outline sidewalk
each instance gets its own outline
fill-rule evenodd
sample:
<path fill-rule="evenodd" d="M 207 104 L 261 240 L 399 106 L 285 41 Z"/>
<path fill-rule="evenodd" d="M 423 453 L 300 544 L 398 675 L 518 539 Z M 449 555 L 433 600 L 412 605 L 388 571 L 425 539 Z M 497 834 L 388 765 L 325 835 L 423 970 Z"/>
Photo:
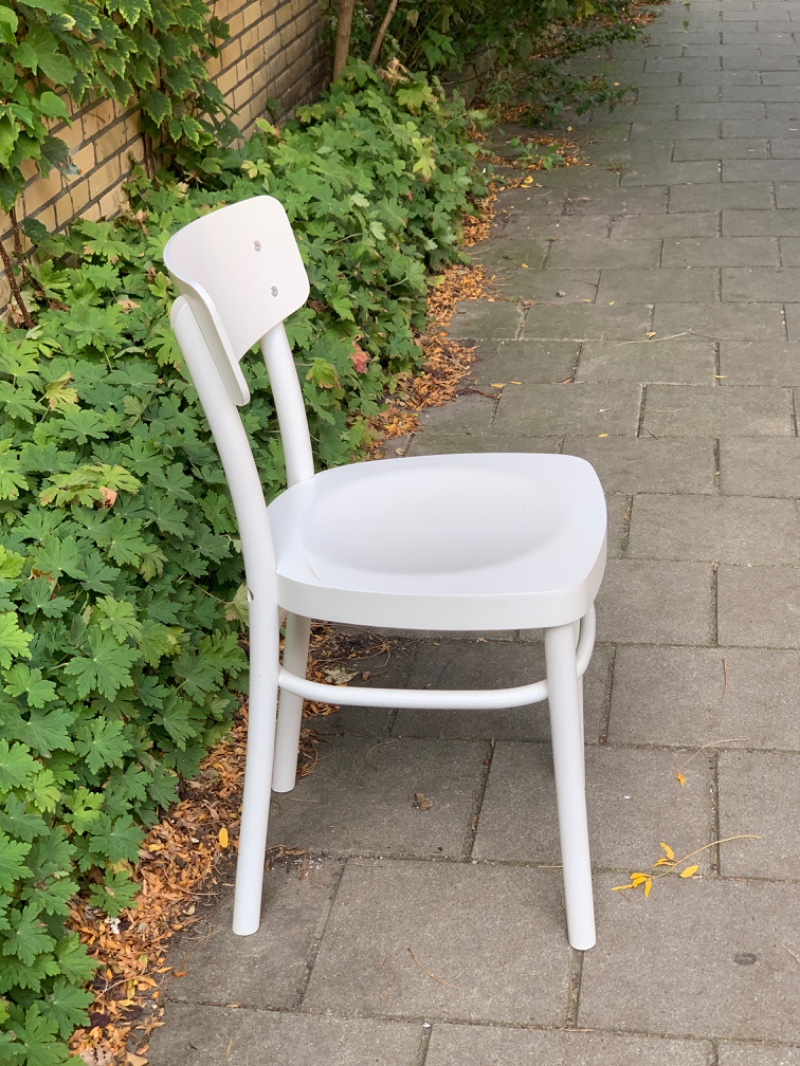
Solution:
<path fill-rule="evenodd" d="M 270 842 L 303 847 L 313 857 L 307 878 L 280 867 L 268 873 L 264 924 L 257 935 L 239 940 L 230 933 L 231 896 L 197 939 L 174 948 L 186 977 L 168 980 L 166 1023 L 151 1039 L 151 1066 L 518 1066 L 800 1066 L 800 458 L 796 406 L 800 389 L 800 0 L 694 0 L 662 7 L 648 43 L 626 44 L 594 60 L 641 86 L 636 103 L 573 125 L 593 165 L 537 175 L 537 185 L 505 192 L 491 239 L 473 249 L 503 296 L 460 305 L 450 335 L 476 340 L 478 391 L 426 416 L 407 453 L 471 450 L 563 451 L 590 459 L 608 492 L 610 561 L 598 605 L 598 644 L 586 687 L 587 782 L 599 944 L 583 956 L 566 939 L 546 708 L 496 714 L 344 711 L 329 720 L 330 746 L 314 773 L 274 803 Z M 367 666 L 392 685 L 517 684 L 542 674 L 541 646 L 530 635 L 509 633 L 451 641 L 398 641 L 387 661 Z M 662 840 L 680 857 L 716 840 L 758 833 L 700 851 L 696 877 L 658 879 L 649 894 L 611 891 L 663 855 Z"/>

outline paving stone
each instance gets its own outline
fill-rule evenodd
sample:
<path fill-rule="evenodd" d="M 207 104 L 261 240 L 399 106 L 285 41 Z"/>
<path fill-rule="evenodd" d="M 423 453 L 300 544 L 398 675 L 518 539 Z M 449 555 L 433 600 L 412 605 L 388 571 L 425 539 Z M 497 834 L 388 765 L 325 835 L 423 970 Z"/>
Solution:
<path fill-rule="evenodd" d="M 756 834 L 761 840 L 734 840 L 720 848 L 720 873 L 727 877 L 772 878 L 778 880 L 800 880 L 800 754 L 736 751 L 720 753 L 718 766 L 719 822 L 722 839 L 741 834 Z"/>
<path fill-rule="evenodd" d="M 798 180 L 797 166 L 791 160 L 773 159 L 738 159 L 724 161 L 722 165 L 722 182 L 756 182 L 760 181 L 793 182 Z"/>
<path fill-rule="evenodd" d="M 605 439 L 569 437 L 564 441 L 563 452 L 584 458 L 593 464 L 606 491 L 626 493 L 651 492 L 674 492 L 711 493 L 715 491 L 715 463 L 713 446 L 711 440 L 642 437 L 634 439 L 610 436 Z"/>
<path fill-rule="evenodd" d="M 675 141 L 673 156 L 674 161 L 744 159 L 756 158 L 766 159 L 768 142 L 765 138 L 723 139 L 718 138 L 714 139 L 706 139 Z M 756 89 L 742 91 L 758 91 Z"/>
<path fill-rule="evenodd" d="M 652 216 L 636 215 L 615 219 L 612 224 L 611 234 L 614 239 L 637 239 L 687 236 L 692 237 L 712 237 L 718 235 L 719 225 L 719 215 L 714 212 L 691 212 L 683 214 L 664 213 Z"/>
<path fill-rule="evenodd" d="M 450 430 L 457 428 L 459 432 L 472 431 L 475 435 L 489 432 L 496 408 L 496 403 L 490 396 L 473 393 L 458 398 L 458 403 L 429 408 L 420 413 L 419 418 L 420 428 L 424 431 L 433 429 Z"/>
<path fill-rule="evenodd" d="M 719 100 L 719 90 L 717 86 L 675 86 L 669 94 L 669 99 L 679 104 L 695 102 L 715 102 Z M 637 92 L 637 103 L 657 103 L 665 98 L 663 87 L 640 87 Z"/>
<path fill-rule="evenodd" d="M 730 1039 L 794 1042 L 800 1041 L 800 984 L 797 979 L 796 962 L 786 950 L 786 930 L 794 928 L 800 920 L 800 901 L 795 884 L 699 880 L 687 883 L 668 877 L 656 884 L 649 898 L 611 892 L 613 874 L 595 879 L 600 948 L 585 954 L 578 1025 L 587 1028 L 622 1029 L 699 1037 L 723 1036 Z"/>
<path fill-rule="evenodd" d="M 508 384 L 515 380 L 523 384 L 540 383 L 560 383 L 573 374 L 580 347 L 576 341 L 527 341 L 485 342 L 478 346 L 476 360 L 471 369 L 476 383 L 481 386 L 490 385 L 494 382 Z"/>
<path fill-rule="evenodd" d="M 619 186 L 619 175 L 610 170 L 593 167 L 587 167 L 577 170 L 571 167 L 542 171 L 536 174 L 536 185 L 546 189 L 556 189 L 560 190 L 578 185 L 588 190 L 615 188 Z"/>
<path fill-rule="evenodd" d="M 771 211 L 727 210 L 722 211 L 722 231 L 725 237 L 783 237 L 789 235 L 800 235 L 800 210 L 783 209 Z"/>
<path fill-rule="evenodd" d="M 665 185 L 656 187 L 634 187 L 595 191 L 590 195 L 584 195 L 579 188 L 573 189 L 565 204 L 566 215 L 574 217 L 605 215 L 625 216 L 632 215 L 647 215 L 667 211 L 669 186 Z"/>
<path fill-rule="evenodd" d="M 784 267 L 800 267 L 800 236 L 780 236 L 779 242 L 781 258 L 781 262 Z M 782 214 L 786 212 L 779 212 Z"/>
<path fill-rule="evenodd" d="M 785 567 L 755 568 L 724 566 L 719 568 L 718 581 L 718 635 L 721 644 L 757 647 L 800 648 L 800 570 Z"/>
<path fill-rule="evenodd" d="M 292 843 L 312 852 L 341 856 L 367 854 L 394 856 L 436 856 L 456 858 L 462 855 L 470 821 L 483 781 L 483 763 L 489 751 L 487 744 L 477 741 L 406 738 L 342 737 L 329 737 L 324 754 L 313 774 L 299 781 L 293 792 L 274 796 L 269 838 L 276 843 Z M 433 808 L 421 812 L 413 803 L 418 791 L 433 801 Z"/>
<path fill-rule="evenodd" d="M 601 433 L 634 435 L 638 415 L 639 389 L 634 385 L 626 386 L 587 383 L 579 385 L 534 385 L 526 389 L 504 390 L 494 425 L 494 431 L 500 434 L 524 434 L 552 436 L 563 434 L 578 434 Z"/>
<path fill-rule="evenodd" d="M 665 300 L 671 303 L 700 301 L 711 302 L 717 298 L 719 291 L 719 269 L 698 267 L 690 271 L 685 268 L 671 269 L 666 267 L 650 270 L 602 270 L 597 295 L 597 305 L 608 305 L 612 300 L 616 303 L 654 303 L 658 300 Z"/>
<path fill-rule="evenodd" d="M 758 496 L 800 498 L 800 438 L 775 438 L 764 440 L 745 438 L 733 438 L 720 442 L 720 479 L 721 491 L 728 495 Z"/>
<path fill-rule="evenodd" d="M 770 388 L 651 385 L 647 387 L 643 430 L 659 436 L 718 437 L 733 436 L 794 436 L 793 415 L 789 390 Z"/>
<path fill-rule="evenodd" d="M 635 117 L 631 127 L 630 139 L 632 144 L 638 144 L 644 141 L 650 147 L 667 139 L 672 141 L 679 140 L 710 138 L 719 138 L 721 131 L 719 121 L 695 121 L 685 120 L 670 122 L 649 123 L 642 121 Z M 693 84 L 686 81 L 687 75 L 683 74 L 681 80 L 682 84 Z"/>
<path fill-rule="evenodd" d="M 711 238 L 667 238 L 664 242 L 662 264 L 664 268 L 678 268 L 712 266 L 726 267 L 737 266 L 769 266 L 777 268 L 780 262 L 777 239 L 770 237 L 715 237 Z M 696 302 L 703 302 L 700 296 Z"/>
<path fill-rule="evenodd" d="M 681 855 L 712 841 L 709 800 L 710 774 L 700 766 L 681 789 L 674 779 L 675 752 L 617 748 L 608 745 L 586 748 L 586 788 L 592 858 L 594 866 L 639 869 L 645 855 L 659 854 L 659 841 L 664 839 L 665 825 L 670 825 L 670 845 Z M 495 747 L 472 855 L 478 859 L 559 864 L 560 854 L 551 746 L 500 742 Z M 705 871 L 708 867 L 708 852 L 699 860 Z"/>
<path fill-rule="evenodd" d="M 711 211 L 734 208 L 747 209 L 772 209 L 774 205 L 772 186 L 769 182 L 754 182 L 750 183 L 723 183 L 719 185 L 677 185 L 670 187 L 669 212 Z"/>
<path fill-rule="evenodd" d="M 679 109 L 679 118 L 698 120 L 764 119 L 766 115 L 766 105 L 762 102 L 716 102 L 712 103 L 680 104 Z"/>
<path fill-rule="evenodd" d="M 800 182 L 794 181 L 789 183 L 779 183 L 775 185 L 776 204 L 779 209 L 789 208 L 794 209 L 800 208 Z"/>
<path fill-rule="evenodd" d="M 683 1066 L 706 1066 L 707 1045 L 703 1042 L 673 1041 L 652 1037 L 595 1032 L 543 1031 L 437 1024 L 433 1029 L 425 1066 L 462 1066 L 466 1063 L 478 1063 L 482 1066 L 507 1066 L 524 1063 L 539 1066 L 634 1066 L 657 1066 L 666 1061 L 680 1061 Z M 787 1066 L 800 1062 L 799 1058 L 786 1060 Z M 742 1061 L 740 1066 L 750 1066 L 750 1061 Z M 779 1059 L 774 1059 L 774 1065 L 779 1066 Z M 763 1066 L 773 1066 L 765 1060 Z"/>
<path fill-rule="evenodd" d="M 522 334 L 523 339 L 556 339 L 571 338 L 577 341 L 592 339 L 601 340 L 643 340 L 651 329 L 653 312 L 652 306 L 628 304 L 619 307 L 567 304 L 560 303 L 556 305 L 535 305 L 531 307 L 526 317 Z"/>
<path fill-rule="evenodd" d="M 154 1031 L 150 1039 L 150 1061 L 156 1066 L 207 1066 L 211 1063 L 224 1063 L 228 1066 L 264 1066 L 266 1061 L 283 1066 L 305 1066 L 310 1062 L 325 1062 L 326 1066 L 373 1066 L 377 1061 L 383 1066 L 416 1066 L 423 1030 L 419 1024 L 352 1018 L 342 1019 L 321 1015 L 264 1013 L 232 1007 L 204 1007 L 201 1011 L 191 1004 L 174 1004 L 169 1007 L 166 1026 Z"/>
<path fill-rule="evenodd" d="M 502 194 L 501 207 L 506 223 L 513 221 L 513 230 L 516 236 L 521 237 L 530 235 L 517 229 L 517 219 L 522 217 L 529 219 L 547 218 L 553 215 L 560 215 L 563 209 L 564 195 L 563 191 L 540 188 L 535 186 L 504 189 Z"/>
<path fill-rule="evenodd" d="M 688 331 L 700 337 L 715 340 L 755 340 L 776 343 L 784 343 L 786 339 L 783 304 L 777 303 L 762 303 L 757 305 L 728 302 L 721 304 L 671 304 L 663 302 L 656 303 L 653 329 L 657 336 L 683 335 Z"/>
<path fill-rule="evenodd" d="M 545 677 L 544 655 L 538 634 L 526 634 L 533 639 L 510 645 L 451 641 L 437 648 L 427 643 L 421 645 L 418 657 L 418 671 L 412 683 L 419 688 L 429 684 L 445 688 L 509 687 L 532 682 Z M 392 730 L 396 736 L 439 737 L 549 741 L 550 735 L 547 701 L 527 707 L 486 712 L 399 710 Z M 597 644 L 584 680 L 585 731 L 587 743 L 596 743 L 606 715 L 611 665 L 611 648 Z"/>
<path fill-rule="evenodd" d="M 693 72 L 705 73 L 712 65 L 704 55 L 699 57 L 677 57 L 655 58 L 648 59 L 645 69 L 651 72 L 678 71 L 682 74 Z"/>
<path fill-rule="evenodd" d="M 719 1043 L 718 1048 L 718 1066 L 800 1066 L 800 1048 L 788 1048 L 768 1047 L 761 1045 L 751 1045 Z"/>
<path fill-rule="evenodd" d="M 777 345 L 730 341 L 725 340 L 720 344 L 720 373 L 725 377 L 720 379 L 725 386 L 746 384 L 772 386 L 800 386 L 800 344 L 789 344 Z"/>
<path fill-rule="evenodd" d="M 304 1008 L 404 1018 L 448 1019 L 557 1026 L 564 1023 L 569 953 L 561 904 L 561 871 L 469 864 L 397 862 L 386 860 L 348 864 L 325 932 L 304 1002 Z"/>
<path fill-rule="evenodd" d="M 458 454 L 480 452 L 509 452 L 557 454 L 561 452 L 562 444 L 562 436 L 544 437 L 533 437 L 515 433 L 503 434 L 497 432 L 480 434 L 464 432 L 458 432 L 455 426 L 441 426 L 434 429 L 429 428 L 415 434 L 408 445 L 407 449 L 401 449 L 399 454 L 418 455 L 443 454 Z"/>
<path fill-rule="evenodd" d="M 756 565 L 800 565 L 800 529 L 796 504 L 791 500 L 761 499 L 754 503 L 749 498 L 733 496 L 721 497 L 679 495 L 643 495 L 636 496 L 632 509 L 628 553 L 631 558 L 690 560 Z"/>
<path fill-rule="evenodd" d="M 689 562 L 622 560 L 609 560 L 597 602 L 599 638 L 604 641 L 623 643 L 678 643 L 688 645 L 705 645 L 709 643 L 711 631 L 711 567 L 703 563 Z"/>
<path fill-rule="evenodd" d="M 648 239 L 628 241 L 619 241 L 611 239 L 598 239 L 594 240 L 568 241 L 554 243 L 547 259 L 547 268 L 568 267 L 583 269 L 594 267 L 601 269 L 624 268 L 629 269 L 654 267 L 658 265 L 661 251 L 661 241 L 657 239 Z"/>
<path fill-rule="evenodd" d="M 696 750 L 707 744 L 715 747 L 779 748 L 800 752 L 800 721 L 795 711 L 800 693 L 800 655 L 795 651 L 738 648 L 646 647 L 620 647 L 616 654 L 608 737 L 609 743 L 684 746 Z M 683 769 L 689 776 L 689 763 Z"/>
<path fill-rule="evenodd" d="M 576 218 L 565 216 L 526 216 L 522 210 L 509 214 L 504 232 L 521 237 L 529 235 L 550 240 L 577 239 L 602 239 L 608 236 L 612 222 L 611 216 L 581 216 Z"/>
<path fill-rule="evenodd" d="M 728 101 L 762 101 L 766 103 L 775 102 L 800 102 L 800 87 L 790 85 L 764 86 L 734 86 L 722 88 L 722 99 Z"/>
<path fill-rule="evenodd" d="M 800 309 L 794 304 L 786 304 L 784 308 L 784 317 L 786 329 L 786 333 L 789 341 L 792 345 L 800 342 Z"/>
<path fill-rule="evenodd" d="M 181 980 L 169 983 L 169 1001 L 193 1004 L 193 1008 L 215 1004 L 229 1004 L 273 1010 L 295 1010 L 301 1002 L 307 978 L 307 969 L 327 919 L 340 874 L 340 866 L 320 861 L 311 877 L 301 878 L 299 869 L 276 866 L 265 873 L 261 928 L 249 937 L 236 937 L 232 931 L 233 900 L 229 895 L 219 910 L 201 926 L 193 928 L 191 936 L 175 940 L 170 949 L 172 964 L 187 973 Z"/>
<path fill-rule="evenodd" d="M 668 382 L 686 384 L 712 384 L 715 371 L 714 347 L 712 342 L 694 338 L 682 338 L 674 341 L 606 342 L 588 340 L 582 345 L 576 381 Z M 616 271 L 607 292 L 603 292 L 603 298 L 615 296 Z M 634 285 L 635 277 L 623 279 Z M 649 276 L 644 283 L 646 287 L 650 282 Z M 657 277 L 664 271 L 654 271 Z"/>
<path fill-rule="evenodd" d="M 763 72 L 760 76 L 761 83 L 765 85 L 797 85 L 797 79 L 793 72 Z"/>
<path fill-rule="evenodd" d="M 456 306 L 454 315 L 448 328 L 449 335 L 454 338 L 479 338 L 486 337 L 498 339 L 513 339 L 517 334 L 522 322 L 522 311 L 517 303 L 490 302 L 485 299 L 475 301 L 460 301 Z"/>
<path fill-rule="evenodd" d="M 795 159 L 800 158 L 800 141 L 796 138 L 786 139 L 774 138 L 770 140 L 770 151 L 772 158 L 779 159 Z"/>
<path fill-rule="evenodd" d="M 633 164 L 622 173 L 620 186 L 658 186 L 666 184 L 699 183 L 720 183 L 720 170 L 717 161 L 709 160 L 699 161 L 663 163 Z"/>
<path fill-rule="evenodd" d="M 582 303 L 595 301 L 600 269 L 585 270 L 535 269 L 525 263 L 516 268 L 512 267 L 503 270 L 502 277 L 495 278 L 492 282 L 492 288 L 506 299 L 518 299 L 533 300 L 539 303 L 551 303 L 558 304 L 562 302 Z"/>
<path fill-rule="evenodd" d="M 550 247 L 546 240 L 503 238 L 483 241 L 473 247 L 470 258 L 485 269 L 486 273 L 507 272 L 513 274 L 520 269 L 523 263 L 528 268 L 536 269 L 542 267 Z"/>

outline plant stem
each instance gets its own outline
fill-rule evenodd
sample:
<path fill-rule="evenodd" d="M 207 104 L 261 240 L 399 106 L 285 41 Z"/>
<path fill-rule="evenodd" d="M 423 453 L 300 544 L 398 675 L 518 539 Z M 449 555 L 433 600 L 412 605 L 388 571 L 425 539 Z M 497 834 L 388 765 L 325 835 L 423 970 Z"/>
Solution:
<path fill-rule="evenodd" d="M 370 65 L 374 65 L 378 57 L 387 31 L 398 5 L 398 0 L 391 0 L 388 8 L 371 48 L 367 61 Z"/>
<path fill-rule="evenodd" d="M 14 299 L 17 304 L 27 329 L 33 329 L 35 324 L 20 292 L 13 270 L 13 266 L 4 244 L 0 240 L 0 257 L 3 263 L 11 292 Z"/>
<path fill-rule="evenodd" d="M 333 71 L 332 77 L 334 82 L 338 79 L 344 69 L 349 55 L 350 41 L 355 0 L 339 0 Z"/>

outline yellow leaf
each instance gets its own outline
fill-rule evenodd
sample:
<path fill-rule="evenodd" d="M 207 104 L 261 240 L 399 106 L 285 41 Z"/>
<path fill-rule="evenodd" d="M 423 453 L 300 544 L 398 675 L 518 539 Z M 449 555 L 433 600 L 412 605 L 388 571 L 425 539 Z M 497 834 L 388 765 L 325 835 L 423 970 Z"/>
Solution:
<path fill-rule="evenodd" d="M 646 334 L 646 338 L 650 339 L 656 336 L 656 332 L 654 331 L 648 331 Z"/>
<path fill-rule="evenodd" d="M 649 875 L 642 873 L 631 873 L 631 881 L 634 887 L 637 887 L 641 884 L 649 880 Z"/>
<path fill-rule="evenodd" d="M 504 388 L 504 384 L 502 383 L 491 383 L 491 387 L 497 388 L 501 389 Z"/>
<path fill-rule="evenodd" d="M 649 878 L 644 886 L 644 895 L 646 899 L 651 891 L 652 886 L 652 882 Z"/>
<path fill-rule="evenodd" d="M 612 891 L 628 890 L 634 887 L 632 884 L 624 884 L 626 885 L 614 886 L 612 887 Z"/>
<path fill-rule="evenodd" d="M 680 872 L 679 876 L 682 878 L 689 878 L 693 876 L 697 871 L 699 869 L 699 865 L 695 864 L 686 868 Z"/>
<path fill-rule="evenodd" d="M 227 848 L 229 843 L 229 837 L 227 829 L 223 826 L 219 831 L 218 835 L 220 846 L 223 848 Z"/>
<path fill-rule="evenodd" d="M 672 867 L 677 864 L 675 862 L 664 857 L 662 857 L 654 862 L 653 867 L 666 866 Z"/>
<path fill-rule="evenodd" d="M 521 268 L 523 269 L 527 269 L 529 268 L 527 263 L 521 263 Z"/>
<path fill-rule="evenodd" d="M 603 433 L 598 435 L 599 438 L 604 438 L 608 437 L 609 434 L 607 433 Z"/>
<path fill-rule="evenodd" d="M 685 786 L 686 778 L 682 772 L 679 771 L 674 774 L 675 778 L 681 786 L 681 787 Z"/>
<path fill-rule="evenodd" d="M 675 855 L 673 850 L 670 846 L 663 842 L 660 842 L 660 846 L 664 851 L 666 855 L 667 859 L 674 859 Z"/>

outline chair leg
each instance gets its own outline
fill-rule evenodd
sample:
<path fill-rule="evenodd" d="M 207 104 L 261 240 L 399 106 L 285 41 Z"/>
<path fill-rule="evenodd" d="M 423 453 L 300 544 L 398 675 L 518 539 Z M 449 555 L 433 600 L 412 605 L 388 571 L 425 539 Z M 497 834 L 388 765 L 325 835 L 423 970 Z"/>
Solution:
<path fill-rule="evenodd" d="M 596 939 L 586 807 L 581 705 L 577 676 L 575 630 L 572 623 L 545 630 L 545 653 L 560 836 L 569 942 L 577 950 L 587 950 L 595 944 Z"/>
<path fill-rule="evenodd" d="M 302 722 L 303 698 L 283 690 L 279 698 L 277 722 L 275 757 L 272 786 L 275 792 L 288 792 L 295 788 L 299 740 Z M 306 677 L 310 631 L 310 619 L 290 614 L 287 618 L 283 663 L 286 670 L 293 674 Z"/>
<path fill-rule="evenodd" d="M 278 688 L 279 642 L 278 612 L 273 603 L 265 609 L 258 610 L 258 600 L 250 603 L 250 675 L 248 729 L 245 776 L 234 901 L 233 932 L 238 935 L 253 934 L 259 928 L 269 811 L 274 755 Z"/>

